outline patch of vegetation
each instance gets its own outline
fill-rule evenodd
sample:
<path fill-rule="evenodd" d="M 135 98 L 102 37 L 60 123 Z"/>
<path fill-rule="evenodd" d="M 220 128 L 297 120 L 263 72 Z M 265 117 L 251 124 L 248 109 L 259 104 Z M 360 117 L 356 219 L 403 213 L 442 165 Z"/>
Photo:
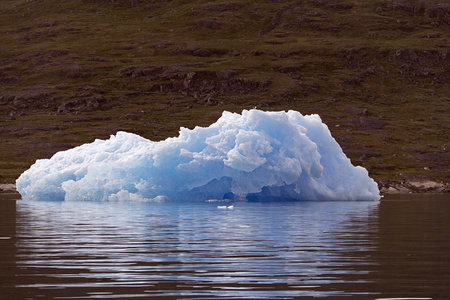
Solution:
<path fill-rule="evenodd" d="M 450 115 L 449 55 L 450 9 L 445 0 L 414 1 L 392 0 L 309 0 L 280 3 L 276 1 L 214 1 L 75 0 L 67 1 L 45 0 L 24 1 L 10 0 L 0 2 L 0 181 L 12 182 L 37 159 L 49 157 L 56 152 L 99 138 L 104 139 L 120 130 L 134 132 L 155 141 L 178 135 L 179 127 L 208 126 L 220 116 L 223 110 L 236 111 L 256 107 L 266 110 L 297 110 L 305 114 L 316 113 L 320 115 L 353 163 L 366 167 L 374 179 L 400 181 L 425 178 L 450 183 L 449 165 Z"/>

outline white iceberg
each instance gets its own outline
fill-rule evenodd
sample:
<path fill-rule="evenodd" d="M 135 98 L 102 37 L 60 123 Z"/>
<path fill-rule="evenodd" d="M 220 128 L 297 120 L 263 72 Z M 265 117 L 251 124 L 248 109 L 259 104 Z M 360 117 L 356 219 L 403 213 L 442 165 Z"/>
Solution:
<path fill-rule="evenodd" d="M 181 128 L 179 136 L 155 143 L 133 133 L 118 132 L 107 140 L 99 140 L 57 153 L 50 159 L 38 160 L 16 180 L 16 185 L 23 199 L 36 200 L 52 200 L 127 201 L 163 201 L 167 200 L 192 201 L 203 201 L 209 199 L 259 200 L 378 200 L 380 196 L 377 184 L 370 178 L 366 169 L 358 166 L 353 166 L 318 115 L 303 115 L 296 111 L 266 112 L 254 109 L 244 111 L 240 114 L 225 111 L 217 121 L 209 127 Z"/>

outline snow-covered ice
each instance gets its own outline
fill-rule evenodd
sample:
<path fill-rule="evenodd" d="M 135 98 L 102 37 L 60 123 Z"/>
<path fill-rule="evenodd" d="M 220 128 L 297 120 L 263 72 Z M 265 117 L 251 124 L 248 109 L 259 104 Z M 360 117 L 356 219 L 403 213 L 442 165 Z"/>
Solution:
<path fill-rule="evenodd" d="M 378 200 L 380 196 L 377 184 L 370 178 L 366 169 L 358 166 L 353 166 L 318 115 L 303 115 L 296 111 L 266 112 L 254 109 L 244 111 L 240 114 L 225 111 L 219 119 L 209 127 L 181 128 L 179 136 L 160 141 L 154 142 L 132 133 L 118 132 L 107 140 L 99 140 L 57 153 L 52 158 L 38 160 L 16 180 L 17 188 L 23 199 L 43 200 L 136 201 L 203 201 L 209 199 L 262 200 Z"/>

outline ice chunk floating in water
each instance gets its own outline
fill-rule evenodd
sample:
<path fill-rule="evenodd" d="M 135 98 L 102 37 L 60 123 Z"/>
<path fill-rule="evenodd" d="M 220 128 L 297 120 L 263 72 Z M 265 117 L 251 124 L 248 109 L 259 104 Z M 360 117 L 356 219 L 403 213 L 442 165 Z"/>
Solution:
<path fill-rule="evenodd" d="M 66 151 L 58 152 L 51 159 L 38 160 L 17 179 L 17 188 L 24 199 L 61 200 L 146 201 L 167 199 L 185 201 L 216 199 L 278 200 L 379 200 L 378 185 L 369 177 L 366 169 L 353 166 L 318 115 L 303 115 L 296 111 L 268 112 L 254 110 L 244 110 L 241 114 L 224 112 L 217 122 L 208 127 L 197 127 L 192 130 L 181 128 L 179 136 L 158 142 L 151 141 L 137 135 L 125 132 L 119 132 L 107 140 L 98 140 Z"/>

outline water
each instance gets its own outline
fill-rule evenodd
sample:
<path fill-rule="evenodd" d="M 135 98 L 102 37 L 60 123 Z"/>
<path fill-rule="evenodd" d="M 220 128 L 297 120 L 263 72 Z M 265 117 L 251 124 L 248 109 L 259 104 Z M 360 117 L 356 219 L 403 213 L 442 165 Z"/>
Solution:
<path fill-rule="evenodd" d="M 450 199 L 445 195 L 386 196 L 381 202 L 299 202 L 273 203 L 234 203 L 234 208 L 217 208 L 224 203 L 199 203 L 195 204 L 155 203 L 28 202 L 2 199 L 0 205 L 0 299 L 269 299 L 309 299 L 313 298 L 344 299 L 380 299 L 384 298 L 437 299 L 450 299 Z"/>

